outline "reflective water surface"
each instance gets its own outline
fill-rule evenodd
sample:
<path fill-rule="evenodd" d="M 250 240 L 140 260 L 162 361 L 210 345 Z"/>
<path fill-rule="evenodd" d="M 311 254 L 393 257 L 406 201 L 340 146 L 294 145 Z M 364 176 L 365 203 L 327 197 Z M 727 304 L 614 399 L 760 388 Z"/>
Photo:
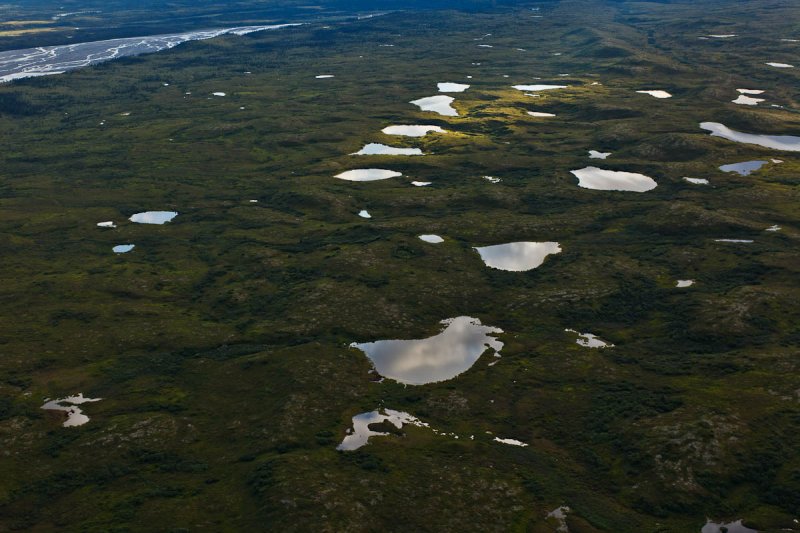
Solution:
<path fill-rule="evenodd" d="M 84 425 L 90 420 L 88 416 L 84 415 L 81 409 L 77 406 L 85 403 L 101 401 L 101 398 L 85 398 L 81 392 L 77 395 L 55 400 L 45 399 L 45 402 L 40 409 L 63 411 L 66 415 L 66 420 L 62 423 L 63 427 L 72 427 Z"/>
<path fill-rule="evenodd" d="M 642 94 L 647 94 L 656 98 L 661 99 L 671 98 L 673 96 L 669 92 L 662 90 L 641 90 L 635 92 Z"/>
<path fill-rule="evenodd" d="M 606 342 L 599 338 L 595 335 L 591 333 L 581 333 L 575 330 L 571 329 L 567 329 L 564 331 L 577 334 L 579 338 L 575 342 L 581 346 L 591 348 L 599 348 L 614 347 L 614 345 Z"/>
<path fill-rule="evenodd" d="M 732 100 L 733 103 L 741 105 L 745 105 L 754 106 L 766 100 L 762 98 L 757 98 L 748 96 L 744 94 L 740 94 L 736 99 Z"/>
<path fill-rule="evenodd" d="M 762 161 L 759 160 L 755 161 L 750 161 L 720 166 L 719 169 L 725 172 L 734 172 L 746 177 L 753 172 L 759 170 L 763 166 L 767 164 L 767 161 Z"/>
<path fill-rule="evenodd" d="M 509 438 L 502 438 L 496 437 L 492 440 L 504 444 L 517 446 L 521 447 L 525 447 L 529 446 L 528 444 L 518 440 Z"/>
<path fill-rule="evenodd" d="M 570 86 L 564 85 L 559 85 L 537 84 L 531 85 L 515 85 L 511 87 L 521 91 L 542 91 L 560 89 L 568 88 Z"/>
<path fill-rule="evenodd" d="M 396 155 L 398 156 L 403 155 L 412 156 L 423 155 L 422 149 L 417 148 L 403 148 L 393 147 L 377 143 L 369 143 L 360 150 L 350 155 Z"/>
<path fill-rule="evenodd" d="M 742 519 L 737 521 L 725 524 L 721 523 L 715 523 L 710 521 L 702 528 L 700 533 L 758 533 L 756 530 L 745 527 L 742 523 Z"/>
<path fill-rule="evenodd" d="M 149 211 L 145 212 L 137 213 L 128 218 L 131 222 L 145 224 L 152 224 L 161 225 L 169 222 L 177 216 L 178 216 L 178 212 L 166 211 Z"/>
<path fill-rule="evenodd" d="M 493 349 L 497 357 L 504 344 L 493 335 L 502 333 L 502 329 L 482 325 L 479 319 L 465 316 L 444 321 L 445 329 L 435 336 L 419 340 L 384 340 L 366 343 L 353 343 L 351 346 L 363 351 L 372 362 L 379 374 L 387 378 L 409 385 L 420 385 L 449 380 L 470 369 L 485 351 L 489 348 Z"/>
<path fill-rule="evenodd" d="M 145 54 L 172 48 L 184 42 L 209 39 L 225 35 L 245 35 L 250 33 L 296 26 L 300 24 L 284 24 L 267 26 L 250 26 L 207 30 L 173 34 L 155 35 L 70 44 L 0 52 L 0 83 L 23 78 L 59 74 L 75 69 L 123 57 Z"/>
<path fill-rule="evenodd" d="M 765 135 L 744 133 L 733 130 L 720 123 L 708 122 L 704 122 L 700 124 L 700 128 L 709 131 L 712 136 L 721 137 L 736 142 L 756 145 L 776 150 L 789 151 L 800 151 L 800 137 L 792 136 Z"/>
<path fill-rule="evenodd" d="M 509 271 L 527 271 L 539 267 L 548 255 L 560 253 L 562 251 L 558 242 L 515 242 L 511 243 L 475 248 L 478 252 L 486 265 L 492 268 Z"/>
<path fill-rule="evenodd" d="M 424 241 L 428 243 L 437 244 L 444 242 L 443 238 L 437 235 L 433 234 L 424 234 L 418 236 L 419 239 Z"/>
<path fill-rule="evenodd" d="M 382 169 L 372 169 L 357 169 L 343 172 L 335 176 L 336 178 L 348 181 L 365 182 L 383 180 L 402 176 L 402 173 L 394 171 Z"/>
<path fill-rule="evenodd" d="M 444 82 L 442 83 L 438 83 L 438 88 L 440 92 L 447 93 L 460 93 L 465 91 L 471 87 L 467 84 L 453 83 Z"/>
<path fill-rule="evenodd" d="M 394 125 L 386 127 L 382 131 L 383 133 L 389 135 L 393 135 L 413 137 L 422 137 L 432 132 L 439 133 L 447 133 L 444 129 L 438 126 L 428 125 Z"/>
<path fill-rule="evenodd" d="M 578 185 L 583 188 L 608 191 L 622 191 L 645 192 L 653 189 L 657 187 L 657 183 L 651 178 L 642 174 L 601 169 L 596 167 L 586 167 L 582 169 L 571 171 L 571 173 L 577 177 L 579 181 Z"/>
<path fill-rule="evenodd" d="M 459 115 L 456 109 L 451 106 L 452 102 L 456 99 L 452 97 L 444 95 L 437 95 L 412 101 L 411 103 L 418 106 L 423 111 L 428 111 L 437 113 L 444 116 L 457 116 Z"/>
<path fill-rule="evenodd" d="M 369 438 L 375 436 L 389 436 L 389 433 L 373 431 L 369 429 L 369 425 L 385 422 L 389 422 L 394 425 L 397 429 L 401 429 L 405 424 L 421 427 L 429 427 L 428 423 L 423 423 L 418 419 L 407 413 L 384 408 L 384 414 L 378 410 L 357 415 L 352 418 L 353 427 L 336 449 L 342 451 L 352 451 L 360 448 L 368 444 Z"/>

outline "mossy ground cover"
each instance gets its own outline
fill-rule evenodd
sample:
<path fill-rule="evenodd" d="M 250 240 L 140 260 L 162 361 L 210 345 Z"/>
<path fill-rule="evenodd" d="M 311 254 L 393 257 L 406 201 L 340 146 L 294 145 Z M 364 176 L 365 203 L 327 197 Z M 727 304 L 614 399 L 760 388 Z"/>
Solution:
<path fill-rule="evenodd" d="M 799 157 L 710 137 L 697 126 L 706 119 L 755 133 L 798 134 L 798 72 L 773 70 L 762 63 L 790 59 L 798 46 L 778 39 L 797 35 L 798 8 L 777 2 L 673 4 L 564 2 L 533 11 L 397 13 L 358 22 L 331 23 L 183 45 L 176 50 L 0 87 L 3 150 L 0 177 L 0 439 L 0 530 L 137 530 L 485 530 L 554 531 L 546 512 L 567 504 L 570 531 L 698 531 L 706 518 L 745 520 L 762 531 L 792 526 L 800 499 L 797 236 Z M 502 360 L 487 355 L 455 380 L 418 387 L 376 382 L 366 358 L 349 342 L 433 336 L 443 318 L 470 315 L 504 330 Z M 412 426 L 349 454 L 335 451 L 354 415 L 383 406 L 408 412 L 457 439 Z M 472 247 L 522 240 L 560 242 L 564 251 L 526 274 L 488 270 Z M 589 165 L 652 175 L 659 187 L 643 194 L 582 190 L 569 171 Z M 43 399 L 79 393 L 104 400 L 84 406 L 92 421 L 79 428 L 62 428 L 59 415 L 39 410 Z M 423 113 L 407 102 L 435 94 L 437 81 L 470 82 L 469 91 L 455 95 L 459 118 Z M 369 141 L 423 149 L 429 155 L 413 158 L 348 156 Z M 373 183 L 343 182 L 333 175 L 360 166 L 403 171 L 404 177 Z M 438 124 L 451 133 L 410 140 L 380 133 L 387 124 Z M 181 215 L 164 226 L 134 225 L 126 218 L 144 210 L 176 210 Z M 718 171 L 721 163 L 780 158 L 747 178 Z M 750 109 L 730 103 L 739 87 L 765 89 L 769 104 Z M 582 349 L 566 328 L 595 333 L 616 346 L 602 351 Z M 514 83 L 569 84 L 535 99 L 511 88 Z M 675 97 L 660 101 L 635 90 L 668 89 Z M 740 37 L 722 42 L 697 38 L 724 30 Z M 433 246 L 417 239 L 422 232 L 442 235 L 446 242 Z M 493 436 L 523 440 L 525 449 L 492 442 Z M 588 160 L 589 149 L 614 152 L 607 161 Z M 135 251 L 115 256 L 112 245 L 136 243 Z M 711 186 L 688 185 L 682 177 L 709 178 Z M 556 113 L 555 118 L 530 118 L 529 109 Z M 752 244 L 718 243 L 719 238 L 752 239 Z M 696 280 L 690 289 L 675 289 L 676 279 Z M 115 230 L 94 227 L 104 219 L 118 222 Z M 432 181 L 431 187 L 412 187 L 411 180 Z"/>

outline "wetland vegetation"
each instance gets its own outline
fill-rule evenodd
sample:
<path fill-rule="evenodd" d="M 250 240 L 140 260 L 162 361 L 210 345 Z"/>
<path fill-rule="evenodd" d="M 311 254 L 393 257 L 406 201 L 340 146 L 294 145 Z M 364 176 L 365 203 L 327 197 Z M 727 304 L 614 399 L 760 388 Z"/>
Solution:
<path fill-rule="evenodd" d="M 650 2 L 567 0 L 540 2 L 410 2 L 428 12 L 391 11 L 393 2 L 359 4 L 385 15 L 358 19 L 335 2 L 312 16 L 300 1 L 260 9 L 247 0 L 213 26 L 307 21 L 303 26 L 190 42 L 162 52 L 0 85 L 0 299 L 0 531 L 365 531 L 692 532 L 797 530 L 800 517 L 800 154 L 800 69 L 769 66 L 799 64 L 800 6 L 789 0 Z M 85 17 L 84 29 L 47 31 L 47 43 L 165 33 L 165 23 L 121 9 L 113 24 L 102 14 Z M 548 244 L 514 268 L 489 268 L 476 248 L 502 243 Z M 180 0 L 170 31 L 190 31 L 207 25 L 212 5 Z M 578 187 L 578 178 L 626 179 L 637 192 Z M 756 105 L 734 103 L 738 86 L 763 90 L 770 101 Z M 44 15 L 57 7 L 38 0 L 8 20 Z M 35 36 L 27 33 L 0 39 L 5 49 L 29 48 Z M 709 134 L 700 123 L 724 125 L 727 138 L 747 134 L 745 143 Z M 436 95 L 440 83 L 470 85 L 453 96 Z M 86 2 L 87 9 L 111 10 L 127 2 Z M 637 94 L 641 90 L 668 91 L 670 99 Z M 444 115 L 411 104 L 424 98 Z M 556 116 L 531 118 L 533 108 Z M 435 246 L 419 236 L 443 236 Z"/>

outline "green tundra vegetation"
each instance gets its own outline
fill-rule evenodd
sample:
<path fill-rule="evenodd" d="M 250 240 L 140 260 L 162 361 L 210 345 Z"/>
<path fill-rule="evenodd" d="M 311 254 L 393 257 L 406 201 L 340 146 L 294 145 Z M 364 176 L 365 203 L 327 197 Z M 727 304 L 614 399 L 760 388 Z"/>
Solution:
<path fill-rule="evenodd" d="M 656 3 L 566 0 L 475 11 L 396 12 L 361 20 L 335 20 L 279 30 L 184 44 L 172 50 L 0 86 L 0 531 L 444 531 L 699 532 L 708 519 L 769 532 L 797 528 L 800 515 L 800 247 L 800 156 L 711 136 L 698 123 L 715 121 L 751 134 L 800 135 L 800 68 L 773 68 L 767 62 L 798 64 L 800 30 L 800 4 L 787 0 Z M 421 339 L 439 333 L 441 320 L 464 315 L 501 329 L 502 358 L 487 351 L 468 371 L 448 381 L 418 386 L 378 379 L 364 353 L 349 344 L 386 339 Z M 518 241 L 556 241 L 563 250 L 532 271 L 510 272 L 487 268 L 472 247 Z M 336 451 L 355 415 L 381 408 L 407 412 L 434 428 L 374 426 L 388 434 L 355 451 Z M 581 189 L 570 171 L 588 166 L 646 174 L 659 184 L 645 193 Z M 455 118 L 422 111 L 409 101 L 436 94 L 438 81 L 472 85 L 454 96 Z M 91 421 L 79 427 L 63 427 L 64 412 L 40 409 L 46 399 L 81 394 L 103 400 L 79 406 Z M 361 184 L 333 178 L 345 170 L 374 167 L 402 171 L 403 177 Z M 348 155 L 370 142 L 423 149 L 424 157 Z M 435 124 L 450 132 L 411 139 L 381 133 L 392 124 Z M 128 217 L 149 209 L 180 213 L 165 225 L 132 224 Z M 593 333 L 615 346 L 603 349 L 584 348 L 567 329 Z M 752 160 L 768 162 L 748 176 L 719 171 L 718 166 Z M 738 87 L 765 91 L 758 106 L 734 105 Z M 529 96 L 511 85 L 540 83 L 570 86 Z M 417 239 L 427 232 L 445 238 L 438 246 Z M 673 98 L 655 99 L 640 90 L 666 90 Z M 589 149 L 613 153 L 607 160 L 588 159 Z M 561 506 L 570 507 L 563 522 L 547 514 Z M 115 255 L 111 247 L 131 243 L 133 251 Z M 526 447 L 497 443 L 494 437 L 520 440 Z M 689 184 L 683 177 L 710 180 L 708 185 Z M 678 279 L 695 280 L 691 287 L 675 288 Z"/>

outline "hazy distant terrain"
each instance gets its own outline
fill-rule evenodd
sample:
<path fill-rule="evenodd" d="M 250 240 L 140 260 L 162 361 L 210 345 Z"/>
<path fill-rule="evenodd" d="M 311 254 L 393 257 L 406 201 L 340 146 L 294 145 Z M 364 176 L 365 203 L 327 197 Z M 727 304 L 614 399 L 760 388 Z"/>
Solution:
<path fill-rule="evenodd" d="M 102 40 L 289 23 L 301 25 L 186 42 L 167 50 L 103 62 L 59 74 L 0 83 L 0 531 L 455 531 L 739 533 L 797 531 L 800 512 L 800 8 L 795 1 L 631 2 L 624 1 L 474 2 L 243 2 L 30 2 L 2 5 L 1 60 L 9 50 L 83 42 L 112 57 Z"/>
<path fill-rule="evenodd" d="M 348 16 L 354 13 L 404 9 L 420 10 L 453 9 L 472 11 L 525 4 L 514 0 L 330 0 L 312 3 L 295 0 L 245 0 L 238 2 L 226 2 L 206 0 L 194 1 L 178 1 L 148 0 L 140 1 L 120 0 L 100 1 L 83 0 L 75 2 L 10 2 L 0 6 L 0 17 L 6 24 L 0 24 L 0 49 L 27 48 L 40 45 L 66 44 L 73 40 L 84 41 L 205 29 L 222 26 L 234 26 L 316 19 L 323 17 Z M 545 5 L 551 1 L 546 0 L 536 5 Z"/>

